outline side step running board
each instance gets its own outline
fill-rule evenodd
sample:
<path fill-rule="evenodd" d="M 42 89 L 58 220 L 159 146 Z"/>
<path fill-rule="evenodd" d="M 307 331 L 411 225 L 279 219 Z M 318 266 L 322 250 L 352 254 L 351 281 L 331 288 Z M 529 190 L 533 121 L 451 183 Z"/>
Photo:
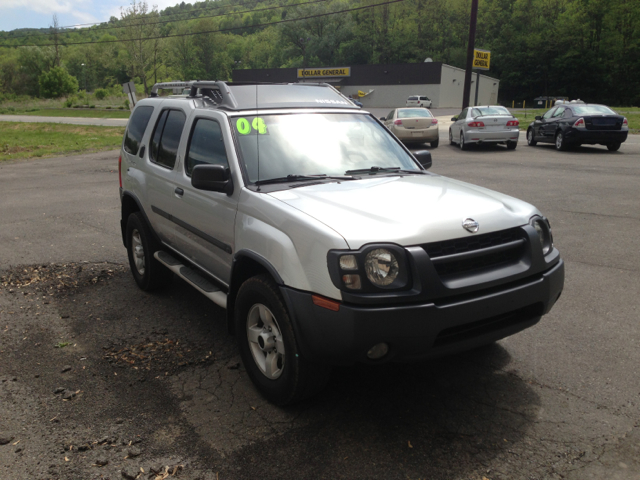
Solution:
<path fill-rule="evenodd" d="M 180 261 L 164 251 L 158 251 L 154 253 L 154 257 L 174 273 L 191 285 L 216 304 L 225 309 L 227 308 L 227 294 L 221 291 L 218 287 L 194 270 L 180 263 Z"/>

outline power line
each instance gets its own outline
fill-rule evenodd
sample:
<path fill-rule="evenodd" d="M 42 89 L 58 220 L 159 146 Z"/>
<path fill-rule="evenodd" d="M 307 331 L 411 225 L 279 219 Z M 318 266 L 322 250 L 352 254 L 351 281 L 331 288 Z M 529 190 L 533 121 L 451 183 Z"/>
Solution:
<path fill-rule="evenodd" d="M 181 34 L 174 34 L 162 36 L 148 37 L 139 40 L 152 40 L 166 38 L 170 38 L 190 36 L 211 33 L 217 33 L 261 27 L 317 18 L 367 9 L 385 5 L 403 2 L 405 0 L 391 0 L 386 2 L 370 5 L 358 7 L 320 14 L 316 14 L 292 19 L 287 19 L 273 22 L 244 26 L 198 32 L 193 32 Z M 107 40 L 103 41 L 75 42 L 60 44 L 62 46 L 77 45 L 116 43 L 124 43 L 131 40 Z M 54 46 L 55 42 L 37 45 L 12 45 L 0 44 L 0 47 L 13 48 L 17 48 L 29 46 Z"/>
<path fill-rule="evenodd" d="M 197 8 L 189 11 L 191 12 L 195 12 L 213 10 L 237 6 L 242 6 L 253 3 L 258 3 L 256 2 L 260 0 L 255 0 L 243 3 L 215 6 L 208 8 L 203 7 Z M 65 29 L 98 25 L 100 25 L 108 22 L 95 22 L 71 25 L 58 27 L 60 29 Z M 171 16 L 182 15 L 190 12 L 180 12 L 164 16 Z M 44 33 L 40 34 L 27 34 L 26 37 L 37 35 L 48 35 L 51 33 Z M 17 35 L 11 38 L 17 38 L 24 37 L 23 35 Z M 141 17 L 153 16 L 151 14 L 141 15 Z M 172 8 L 171 6 L 166 8 Z"/>
<path fill-rule="evenodd" d="M 156 25 L 184 21 L 195 20 L 207 18 L 213 18 L 258 11 L 264 11 L 316 3 L 325 2 L 330 0 L 314 0 L 314 1 L 285 5 L 275 6 L 221 14 L 211 15 L 207 15 L 189 18 L 168 20 L 146 23 L 133 23 L 126 25 L 121 25 L 107 26 L 93 30 L 86 30 L 92 32 L 97 32 L 125 28 L 133 26 L 152 25 Z M 256 3 L 255 1 L 233 4 L 206 9 L 202 8 L 201 9 L 191 10 L 196 12 L 214 10 L 226 8 L 243 6 Z M 53 30 L 46 33 L 37 33 L 21 35 L 17 35 L 6 38 L 8 39 L 41 37 L 53 35 Z M 66 29 L 71 27 L 59 27 L 58 34 L 83 33 L 83 30 L 60 31 L 60 29 Z M 174 14 L 161 16 L 157 18 L 165 18 L 188 14 L 191 12 L 183 12 Z M 80 24 L 76 26 L 89 25 L 100 25 L 106 22 L 98 22 L 100 23 Z M 148 14 L 137 17 L 140 18 L 146 18 L 152 16 Z"/>

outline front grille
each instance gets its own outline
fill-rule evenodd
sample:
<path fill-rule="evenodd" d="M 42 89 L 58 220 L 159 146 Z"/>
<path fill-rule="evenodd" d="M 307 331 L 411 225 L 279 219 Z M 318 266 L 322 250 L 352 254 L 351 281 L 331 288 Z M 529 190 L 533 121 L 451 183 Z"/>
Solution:
<path fill-rule="evenodd" d="M 497 268 L 520 261 L 525 252 L 525 238 L 524 233 L 520 227 L 506 230 L 427 244 L 422 246 L 433 261 L 436 270 L 441 277 L 445 277 L 490 268 Z"/>

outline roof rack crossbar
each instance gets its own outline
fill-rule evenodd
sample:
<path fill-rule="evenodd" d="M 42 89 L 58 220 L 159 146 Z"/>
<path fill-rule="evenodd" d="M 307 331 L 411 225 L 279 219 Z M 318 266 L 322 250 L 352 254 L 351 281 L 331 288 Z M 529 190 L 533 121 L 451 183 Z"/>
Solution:
<path fill-rule="evenodd" d="M 158 90 L 162 89 L 185 88 L 189 88 L 196 81 L 190 81 L 186 82 L 182 81 L 177 81 L 175 82 L 168 82 L 158 83 L 154 84 L 152 88 L 150 93 L 150 97 L 158 97 Z"/>

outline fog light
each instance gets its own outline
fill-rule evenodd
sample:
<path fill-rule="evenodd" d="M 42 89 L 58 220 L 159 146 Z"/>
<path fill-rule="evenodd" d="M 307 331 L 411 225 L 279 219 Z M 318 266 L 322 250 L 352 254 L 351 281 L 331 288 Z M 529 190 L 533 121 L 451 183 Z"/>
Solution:
<path fill-rule="evenodd" d="M 371 359 L 379 359 L 383 357 L 387 354 L 389 349 L 388 344 L 387 344 L 383 342 L 378 344 L 374 346 L 367 352 L 367 356 Z"/>

